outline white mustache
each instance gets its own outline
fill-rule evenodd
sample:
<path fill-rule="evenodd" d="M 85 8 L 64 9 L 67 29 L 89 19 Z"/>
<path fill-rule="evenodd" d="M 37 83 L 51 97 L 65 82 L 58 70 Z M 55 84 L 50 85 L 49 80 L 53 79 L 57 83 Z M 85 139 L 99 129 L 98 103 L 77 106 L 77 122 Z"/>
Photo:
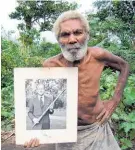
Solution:
<path fill-rule="evenodd" d="M 82 45 L 78 43 L 73 44 L 75 45 L 62 45 L 62 47 L 63 47 L 69 51 L 75 50 L 75 51 L 81 48 Z"/>

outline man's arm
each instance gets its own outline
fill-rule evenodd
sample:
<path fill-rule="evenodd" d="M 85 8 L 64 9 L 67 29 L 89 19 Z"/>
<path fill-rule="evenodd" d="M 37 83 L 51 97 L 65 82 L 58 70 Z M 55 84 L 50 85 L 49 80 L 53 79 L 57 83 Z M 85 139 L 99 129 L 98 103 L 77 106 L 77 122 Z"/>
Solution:
<path fill-rule="evenodd" d="M 32 122 L 35 124 L 39 123 L 39 118 L 36 118 L 33 113 L 34 112 L 34 108 L 33 101 L 32 98 L 29 102 L 29 106 L 28 115 Z"/>
<path fill-rule="evenodd" d="M 121 58 L 105 50 L 99 49 L 98 52 L 97 56 L 96 54 L 97 59 L 103 62 L 104 62 L 105 66 L 107 66 L 116 70 L 120 72 L 117 83 L 115 89 L 114 93 L 110 101 L 108 101 L 104 102 L 105 109 L 98 115 L 97 119 L 101 119 L 101 124 L 108 120 L 111 116 L 113 112 L 114 112 L 116 108 L 119 103 L 123 93 L 129 73 L 129 67 L 128 63 Z"/>
<path fill-rule="evenodd" d="M 33 103 L 31 98 L 29 101 L 28 108 L 29 106 L 28 114 L 29 118 L 33 121 L 33 120 L 35 117 L 33 114 L 34 108 Z"/>

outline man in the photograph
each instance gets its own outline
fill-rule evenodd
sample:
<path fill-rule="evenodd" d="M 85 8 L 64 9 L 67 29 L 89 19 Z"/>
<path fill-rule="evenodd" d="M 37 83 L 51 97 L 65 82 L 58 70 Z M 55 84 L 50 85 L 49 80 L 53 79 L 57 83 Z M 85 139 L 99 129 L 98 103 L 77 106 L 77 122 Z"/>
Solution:
<path fill-rule="evenodd" d="M 52 96 L 45 91 L 45 87 L 43 83 L 39 83 L 36 87 L 36 92 L 32 98 L 29 102 L 29 108 L 28 115 L 32 121 L 34 126 L 33 128 L 34 130 L 39 129 L 50 129 L 50 119 L 49 114 L 53 114 L 54 111 L 52 107 L 48 109 L 48 110 L 44 115 L 43 114 L 49 106 L 53 101 L 53 96 Z M 40 121 L 40 119 L 39 119 L 41 116 L 42 115 L 43 115 Z"/>
<path fill-rule="evenodd" d="M 108 122 L 113 113 L 120 102 L 122 95 L 127 79 L 129 71 L 128 63 L 119 57 L 114 55 L 106 50 L 102 48 L 96 47 L 88 47 L 88 42 L 90 33 L 89 24 L 85 17 L 76 11 L 69 11 L 61 14 L 57 19 L 54 25 L 53 30 L 55 34 L 59 44 L 61 48 L 62 53 L 54 57 L 50 58 L 43 63 L 43 67 L 78 67 L 79 72 L 78 73 L 78 137 L 77 142 L 73 143 L 66 143 L 56 144 L 56 150 L 116 150 L 120 150 L 119 146 L 114 137 Z M 99 92 L 100 86 L 100 80 L 101 74 L 105 66 L 111 68 L 120 72 L 114 93 L 110 100 L 105 101 L 101 101 Z M 26 143 L 27 147 L 31 147 L 32 143 L 38 143 L 34 139 L 33 141 Z M 35 144 L 36 147 L 39 144 Z"/>

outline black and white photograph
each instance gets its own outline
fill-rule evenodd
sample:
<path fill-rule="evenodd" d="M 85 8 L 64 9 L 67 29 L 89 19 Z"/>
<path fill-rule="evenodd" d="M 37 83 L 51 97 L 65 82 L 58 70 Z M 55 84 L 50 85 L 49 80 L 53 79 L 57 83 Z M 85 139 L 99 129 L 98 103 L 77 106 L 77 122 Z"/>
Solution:
<path fill-rule="evenodd" d="M 76 67 L 67 68 L 67 67 L 47 67 L 43 68 L 14 68 L 14 84 L 15 106 L 15 124 L 16 144 L 23 144 L 27 139 L 28 141 L 32 138 L 35 138 L 35 135 L 38 138 L 41 144 L 50 143 L 54 143 L 77 142 L 77 118 L 78 88 L 78 68 Z"/>
<path fill-rule="evenodd" d="M 27 111 L 26 118 L 26 129 L 29 130 L 37 130 L 56 129 L 65 129 L 66 127 L 66 102 L 67 96 L 66 92 L 67 84 L 67 79 L 38 79 L 34 81 L 33 79 L 27 79 L 25 82 L 26 103 L 26 113 Z"/>

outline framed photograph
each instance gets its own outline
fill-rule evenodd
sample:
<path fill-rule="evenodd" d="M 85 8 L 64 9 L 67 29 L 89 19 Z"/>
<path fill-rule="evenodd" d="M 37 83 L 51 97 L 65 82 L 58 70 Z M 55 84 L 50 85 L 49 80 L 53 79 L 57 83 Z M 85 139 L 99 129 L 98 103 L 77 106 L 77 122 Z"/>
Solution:
<path fill-rule="evenodd" d="M 72 67 L 68 68 L 66 67 L 53 67 L 49 68 L 14 68 L 14 84 L 15 106 L 15 124 L 16 140 L 16 144 L 23 144 L 28 141 L 32 138 L 38 138 L 41 144 L 48 143 L 54 143 L 77 142 L 77 113 L 78 91 L 78 67 Z"/>

